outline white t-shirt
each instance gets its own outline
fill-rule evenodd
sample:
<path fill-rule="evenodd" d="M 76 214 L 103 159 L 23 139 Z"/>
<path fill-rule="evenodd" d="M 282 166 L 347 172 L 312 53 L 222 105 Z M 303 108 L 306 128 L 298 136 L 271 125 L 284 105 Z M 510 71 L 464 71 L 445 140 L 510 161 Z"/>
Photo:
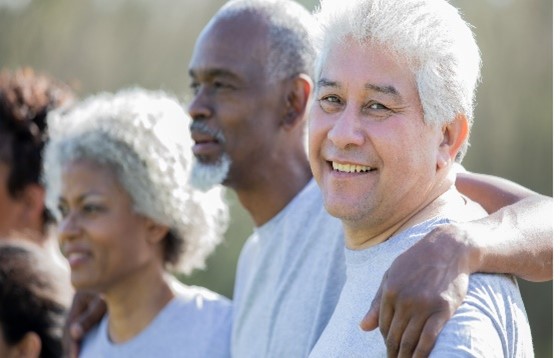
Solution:
<path fill-rule="evenodd" d="M 324 209 L 321 194 L 316 183 L 313 179 L 281 212 L 263 226 L 257 228 L 244 246 L 238 264 L 234 294 L 234 321 L 232 341 L 232 356 L 242 358 L 259 357 L 306 357 L 309 353 L 326 325 L 334 309 L 345 279 L 343 230 L 340 221 L 330 216 Z"/>
<path fill-rule="evenodd" d="M 229 357 L 229 350 L 231 330 L 231 301 L 215 293 L 201 287 L 189 286 L 184 293 L 178 295 L 163 308 L 148 326 L 143 329 L 137 336 L 123 343 L 115 344 L 110 341 L 107 329 L 108 321 L 107 314 L 96 327 L 89 332 L 83 341 L 80 356 L 86 358 L 159 357 L 163 358 L 184 357 L 198 358 Z"/>
<path fill-rule="evenodd" d="M 439 336 L 430 357 L 533 357 L 531 334 L 523 302 L 515 279 L 508 275 L 474 274 L 469 277 L 468 291 L 465 299 L 451 319 L 447 322 Z M 450 222 L 444 218 L 434 218 L 410 228 L 381 243 L 367 249 L 357 251 L 346 249 L 347 280 L 342 291 L 338 304 L 328 325 L 311 353 L 310 358 L 349 357 L 386 357 L 386 347 L 379 329 L 369 332 L 362 331 L 359 326 L 360 321 L 368 310 L 385 272 L 396 258 L 431 231 L 435 226 Z"/>

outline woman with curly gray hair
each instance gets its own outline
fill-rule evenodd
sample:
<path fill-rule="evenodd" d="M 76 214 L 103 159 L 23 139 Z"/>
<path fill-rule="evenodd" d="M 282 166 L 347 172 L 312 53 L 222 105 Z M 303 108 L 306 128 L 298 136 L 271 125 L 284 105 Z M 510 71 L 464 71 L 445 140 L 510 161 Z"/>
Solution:
<path fill-rule="evenodd" d="M 188 119 L 181 107 L 174 99 L 161 92 L 150 92 L 139 89 L 127 89 L 114 94 L 101 94 L 87 99 L 68 111 L 55 112 L 49 116 L 50 140 L 45 152 L 44 171 L 47 193 L 47 206 L 58 216 L 61 248 L 71 266 L 71 280 L 76 289 L 99 292 L 107 302 L 108 312 L 102 320 L 84 339 L 80 353 L 81 357 L 144 356 L 166 356 L 217 357 L 228 356 L 230 328 L 230 302 L 225 298 L 202 288 L 184 286 L 170 275 L 170 271 L 190 272 L 203 266 L 205 259 L 219 242 L 226 227 L 227 211 L 220 188 L 202 194 L 188 185 L 191 162 Z"/>

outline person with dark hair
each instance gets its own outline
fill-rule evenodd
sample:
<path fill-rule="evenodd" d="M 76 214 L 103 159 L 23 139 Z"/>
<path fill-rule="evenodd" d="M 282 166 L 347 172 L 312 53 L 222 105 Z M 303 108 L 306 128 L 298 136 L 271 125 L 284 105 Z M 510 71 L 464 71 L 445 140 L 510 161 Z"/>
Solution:
<path fill-rule="evenodd" d="M 53 266 L 51 261 L 45 257 L 45 253 L 38 246 L 23 240 L 0 240 L 0 357 L 27 357 L 58 358 L 62 356 L 62 330 L 67 307 L 65 303 L 64 290 Z"/>
<path fill-rule="evenodd" d="M 0 73 L 0 238 L 15 236 L 29 240 L 41 246 L 56 263 L 60 274 L 68 276 L 68 267 L 59 250 L 54 229 L 54 219 L 44 204 L 45 191 L 41 182 L 42 151 L 47 139 L 46 115 L 52 110 L 65 107 L 73 103 L 75 95 L 69 86 L 49 76 L 36 73 L 32 68 L 23 68 L 12 71 L 4 68 Z M 68 279 L 68 293 L 72 294 Z"/>

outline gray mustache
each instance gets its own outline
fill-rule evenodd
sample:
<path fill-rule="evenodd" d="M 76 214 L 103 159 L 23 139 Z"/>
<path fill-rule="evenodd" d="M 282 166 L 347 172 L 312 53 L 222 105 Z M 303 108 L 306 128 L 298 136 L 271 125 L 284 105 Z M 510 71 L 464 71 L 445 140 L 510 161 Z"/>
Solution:
<path fill-rule="evenodd" d="M 191 133 L 192 132 L 196 132 L 211 136 L 212 138 L 216 140 L 222 145 L 225 141 L 225 137 L 222 131 L 217 129 L 213 129 L 207 126 L 205 122 L 199 121 L 193 121 L 190 126 Z"/>

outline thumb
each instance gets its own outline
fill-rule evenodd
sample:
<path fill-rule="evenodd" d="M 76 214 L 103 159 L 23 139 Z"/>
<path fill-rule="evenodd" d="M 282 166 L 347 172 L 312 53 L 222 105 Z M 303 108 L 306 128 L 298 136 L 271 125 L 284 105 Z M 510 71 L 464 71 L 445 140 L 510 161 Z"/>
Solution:
<path fill-rule="evenodd" d="M 360 324 L 361 329 L 365 331 L 371 331 L 377 328 L 379 324 L 379 315 L 381 295 L 381 286 L 377 292 L 375 297 L 372 302 L 369 310 L 366 314 L 362 320 Z"/>

